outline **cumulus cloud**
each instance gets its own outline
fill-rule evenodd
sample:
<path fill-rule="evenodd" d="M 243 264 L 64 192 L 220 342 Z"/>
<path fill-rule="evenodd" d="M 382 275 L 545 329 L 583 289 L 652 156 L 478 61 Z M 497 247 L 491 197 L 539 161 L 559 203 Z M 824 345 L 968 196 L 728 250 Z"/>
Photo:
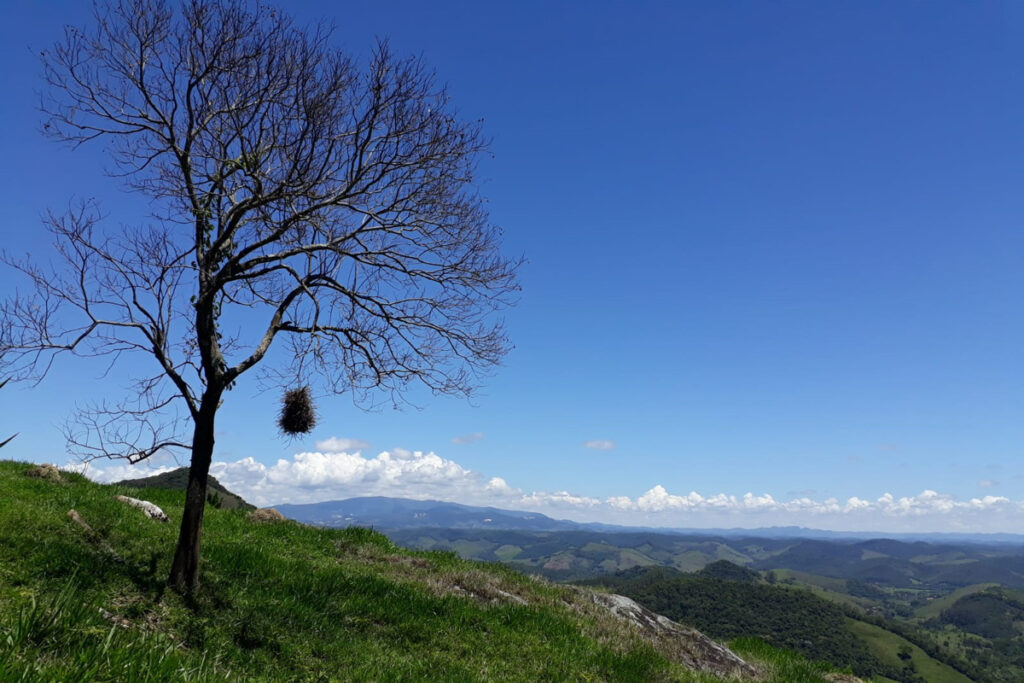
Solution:
<path fill-rule="evenodd" d="M 915 496 L 897 498 L 888 492 L 873 501 L 852 497 L 843 502 L 835 498 L 818 501 L 806 497 L 794 498 L 788 501 L 777 500 L 769 494 L 756 495 L 749 492 L 741 496 L 721 494 L 705 497 L 695 491 L 685 495 L 670 494 L 662 485 L 657 485 L 636 499 L 631 506 L 620 502 L 618 506 L 649 512 L 661 512 L 674 510 L 743 512 L 747 511 L 790 512 L 813 515 L 825 515 L 870 510 L 893 516 L 918 516 L 936 513 L 946 513 L 956 510 L 989 510 L 1012 505 L 1006 497 L 988 496 L 961 501 L 950 495 L 927 490 Z"/>
<path fill-rule="evenodd" d="M 458 445 L 463 445 L 479 441 L 484 438 L 484 434 L 481 432 L 470 433 L 452 438 L 452 443 Z"/>
<path fill-rule="evenodd" d="M 481 503 L 512 490 L 499 478 L 486 479 L 482 475 L 432 453 L 395 449 L 379 453 L 376 457 L 365 457 L 358 453 L 336 452 L 308 452 L 296 454 L 291 460 L 281 459 L 269 467 L 250 458 L 231 463 L 214 463 L 210 471 L 226 486 L 259 504 L 270 504 L 278 502 L 301 502 L 378 495 L 426 499 L 439 499 Z"/>
<path fill-rule="evenodd" d="M 332 437 L 327 439 L 318 441 L 315 444 L 316 450 L 330 453 L 360 451 L 369 448 L 370 444 L 366 440 L 347 438 Z"/>
<path fill-rule="evenodd" d="M 210 472 L 229 488 L 255 504 L 304 503 L 363 496 L 386 496 L 441 500 L 539 512 L 560 518 L 621 524 L 685 528 L 786 526 L 793 525 L 824 529 L 885 532 L 926 531 L 1017 532 L 1024 524 L 1024 502 L 993 495 L 964 499 L 931 490 L 908 496 L 892 495 L 818 499 L 809 491 L 777 498 L 768 493 L 710 494 L 673 492 L 659 484 L 636 496 L 620 495 L 600 498 L 569 491 L 523 491 L 499 476 L 488 476 L 433 453 L 395 448 L 369 458 L 358 452 L 323 450 L 299 453 L 268 465 L 249 458 L 232 461 L 214 461 Z M 172 469 L 176 464 L 159 462 L 136 465 L 118 464 L 77 466 L 92 478 L 106 482 L 151 475 Z"/>
<path fill-rule="evenodd" d="M 148 458 L 134 465 L 129 464 L 126 460 L 96 460 L 89 462 L 77 462 L 69 463 L 60 469 L 77 472 L 102 483 L 112 483 L 128 479 L 138 479 L 158 475 L 187 465 L 187 459 L 183 462 L 176 458 L 173 453 L 166 451 L 161 451 Z"/>
<path fill-rule="evenodd" d="M 632 510 L 646 514 L 646 519 L 665 519 L 686 517 L 701 521 L 701 525 L 766 526 L 795 524 L 805 526 L 840 530 L 881 531 L 1011 531 L 1024 520 L 1024 502 L 992 495 L 961 500 L 951 495 L 925 490 L 914 496 L 897 497 L 888 492 L 873 500 L 853 496 L 844 501 L 834 498 L 819 500 L 803 497 L 777 501 L 771 494 L 756 495 L 749 492 L 741 496 L 722 494 L 707 496 L 694 492 L 684 495 L 671 494 L 663 486 L 657 485 L 631 502 L 628 498 L 609 499 L 609 504 L 620 510 Z"/>
<path fill-rule="evenodd" d="M 594 440 L 589 440 L 584 442 L 583 446 L 586 448 L 598 450 L 611 450 L 615 448 L 615 442 L 611 440 L 601 439 L 596 439 Z"/>

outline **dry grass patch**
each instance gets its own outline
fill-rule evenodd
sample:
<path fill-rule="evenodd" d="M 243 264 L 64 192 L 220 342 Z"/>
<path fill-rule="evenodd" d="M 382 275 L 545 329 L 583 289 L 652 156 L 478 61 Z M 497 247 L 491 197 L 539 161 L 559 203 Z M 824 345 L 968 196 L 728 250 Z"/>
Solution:
<path fill-rule="evenodd" d="M 258 508 L 248 514 L 248 519 L 255 523 L 267 523 L 282 522 L 286 521 L 284 515 L 274 508 Z"/>
<path fill-rule="evenodd" d="M 57 467 L 51 464 L 43 464 L 25 471 L 26 476 L 37 478 L 53 482 L 63 482 L 63 479 Z"/>

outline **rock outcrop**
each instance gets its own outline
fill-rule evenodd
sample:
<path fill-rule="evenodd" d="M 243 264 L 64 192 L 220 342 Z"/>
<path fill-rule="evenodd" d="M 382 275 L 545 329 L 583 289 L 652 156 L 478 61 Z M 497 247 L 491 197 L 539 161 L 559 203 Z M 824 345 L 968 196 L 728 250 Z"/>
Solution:
<path fill-rule="evenodd" d="M 591 596 L 595 603 L 607 609 L 620 618 L 635 624 L 646 638 L 656 642 L 658 649 L 673 657 L 678 662 L 694 670 L 719 676 L 751 680 L 760 678 L 759 671 L 730 650 L 695 629 L 681 625 L 640 605 L 631 599 L 621 595 L 592 592 Z"/>
<path fill-rule="evenodd" d="M 138 508 L 149 517 L 162 522 L 168 522 L 169 518 L 160 507 L 151 502 L 116 494 L 115 499 L 130 506 Z"/>

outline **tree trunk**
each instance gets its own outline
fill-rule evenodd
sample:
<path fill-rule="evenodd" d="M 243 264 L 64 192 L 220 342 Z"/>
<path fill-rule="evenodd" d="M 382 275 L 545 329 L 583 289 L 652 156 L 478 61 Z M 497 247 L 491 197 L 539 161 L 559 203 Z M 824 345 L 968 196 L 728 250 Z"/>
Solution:
<path fill-rule="evenodd" d="M 208 388 L 203 397 L 195 424 L 187 490 L 179 536 L 168 582 L 171 587 L 186 592 L 191 592 L 198 589 L 201 533 L 207 493 L 207 480 L 213 454 L 215 414 L 219 404 L 221 391 Z"/>

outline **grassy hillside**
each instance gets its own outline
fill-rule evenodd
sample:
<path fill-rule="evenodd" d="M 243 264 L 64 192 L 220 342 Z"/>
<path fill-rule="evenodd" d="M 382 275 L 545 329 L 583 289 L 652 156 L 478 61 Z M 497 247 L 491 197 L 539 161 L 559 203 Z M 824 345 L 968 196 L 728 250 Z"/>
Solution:
<path fill-rule="evenodd" d="M 965 542 L 959 545 L 879 539 L 862 541 L 806 539 L 723 537 L 632 531 L 534 531 L 495 529 L 408 528 L 378 526 L 400 545 L 425 550 L 454 550 L 468 559 L 506 562 L 519 569 L 562 581 L 574 581 L 612 574 L 641 564 L 669 566 L 690 573 L 716 561 L 725 560 L 760 571 L 792 572 L 796 575 L 811 575 L 834 580 L 835 586 L 820 586 L 838 593 L 849 592 L 844 587 L 847 580 L 889 591 L 888 597 L 907 604 L 902 617 L 907 617 L 928 598 L 940 597 L 960 587 L 981 583 L 996 583 L 1005 587 L 1024 589 L 1024 548 L 1014 544 L 986 545 Z"/>
<path fill-rule="evenodd" d="M 364 529 L 330 530 L 290 522 L 256 523 L 242 510 L 207 509 L 204 539 L 203 590 L 191 600 L 163 589 L 184 495 L 181 491 L 148 489 L 143 494 L 170 514 L 171 523 L 159 523 L 113 499 L 114 494 L 144 495 L 135 489 L 94 484 L 77 475 L 64 473 L 60 482 L 26 476 L 31 465 L 0 461 L 0 680 L 122 681 L 329 680 L 714 681 L 675 664 L 672 647 L 643 639 L 638 630 L 595 605 L 585 592 L 537 580 L 503 567 L 462 560 L 450 553 L 402 551 L 381 535 Z M 755 643 L 744 645 L 767 674 L 766 681 L 816 683 L 825 681 L 823 668 Z M 92 527 L 92 534 L 68 519 L 72 508 Z"/>
<path fill-rule="evenodd" d="M 582 581 L 612 576 L 639 566 L 671 567 L 696 573 L 725 559 L 747 569 L 759 570 L 764 582 L 794 591 L 808 591 L 839 608 L 813 608 L 838 623 L 838 613 L 878 626 L 914 644 L 934 660 L 981 683 L 1000 683 L 1024 680 L 1024 591 L 1012 588 L 1024 581 L 1023 550 L 1020 545 L 908 541 L 880 539 L 859 541 L 845 540 L 781 539 L 685 536 L 644 532 L 553 531 L 543 533 L 501 530 L 419 528 L 387 531 L 390 537 L 405 546 L 455 551 L 466 558 L 499 562 L 558 581 Z M 736 627 L 746 623 L 748 635 L 772 635 L 770 642 L 798 649 L 815 638 L 799 635 L 809 623 L 804 596 L 775 594 L 779 609 L 771 608 L 773 627 L 788 635 L 781 642 L 776 634 L 755 629 L 758 619 L 723 614 L 712 596 L 690 595 L 697 602 L 669 615 L 725 638 L 737 636 L 736 629 L 711 630 L 717 625 Z M 735 602 L 736 614 L 757 614 L 746 597 Z M 900 659 L 898 677 L 909 680 L 917 676 Z M 852 648 L 834 658 L 851 664 Z M 672 609 L 655 602 L 654 610 Z M 838 641 L 845 642 L 850 636 L 843 632 Z"/>
<path fill-rule="evenodd" d="M 867 642 L 873 654 L 885 663 L 919 677 L 921 681 L 929 683 L 972 683 L 971 679 L 945 664 L 932 658 L 920 648 L 894 633 L 878 626 L 861 621 L 850 619 L 849 624 L 851 631 Z"/>
<path fill-rule="evenodd" d="M 929 601 L 925 604 L 915 610 L 915 616 L 923 619 L 939 617 L 942 612 L 950 607 L 962 597 L 983 591 L 989 588 L 997 587 L 999 584 L 989 583 L 981 583 L 967 586 L 958 589 L 947 595 Z"/>
<path fill-rule="evenodd" d="M 868 610 L 872 604 L 870 600 L 849 594 L 849 580 L 820 576 L 795 570 L 781 569 L 769 571 L 773 579 L 785 585 L 798 586 L 803 589 L 808 590 L 820 597 L 847 608 L 858 610 Z"/>
<path fill-rule="evenodd" d="M 849 666 L 860 676 L 896 673 L 896 668 L 886 666 L 869 652 L 865 644 L 847 628 L 847 618 L 841 609 L 809 592 L 756 583 L 746 577 L 741 581 L 678 572 L 667 568 L 643 569 L 585 582 L 609 587 L 613 591 L 630 597 L 654 611 L 681 622 L 690 623 L 704 632 L 719 638 L 733 638 L 759 636 L 770 640 L 772 644 L 797 651 L 812 659 L 828 661 L 837 666 Z"/>
<path fill-rule="evenodd" d="M 522 571 L 539 574 L 548 578 L 561 581 L 581 580 L 604 574 L 611 574 L 637 566 L 664 565 L 685 571 L 696 571 L 713 562 L 725 560 L 738 564 L 746 564 L 768 553 L 760 546 L 748 550 L 743 542 L 736 542 L 740 549 L 733 548 L 722 539 L 702 537 L 695 538 L 643 532 L 559 531 L 544 531 L 432 528 L 387 529 L 386 534 L 401 545 L 426 550 L 451 550 L 468 559 L 504 562 Z M 776 541 L 766 541 L 769 546 L 788 547 Z"/>
<path fill-rule="evenodd" d="M 964 681 L 969 678 L 980 683 L 1006 683 L 1024 680 L 1024 605 L 1024 593 L 989 583 L 971 585 L 945 593 L 933 590 L 915 591 L 867 584 L 853 580 L 844 581 L 791 570 L 773 570 L 776 581 L 797 590 L 811 590 L 817 595 L 843 606 L 848 616 L 853 618 L 853 632 L 870 645 L 873 653 L 892 666 L 898 663 L 906 678 Z M 910 647 L 903 657 L 897 657 L 899 648 Z"/>
<path fill-rule="evenodd" d="M 829 600 L 799 586 L 766 583 L 747 568 L 710 565 L 699 573 L 681 573 L 663 567 L 633 570 L 583 583 L 603 585 L 673 619 L 691 624 L 715 638 L 735 638 L 758 636 L 776 646 L 797 651 L 809 658 L 851 667 L 856 674 L 877 681 L 900 681 L 904 683 L 968 683 L 972 681 L 1021 681 L 995 651 L 961 653 L 940 645 L 934 632 L 922 630 L 909 623 L 896 623 Z M 1003 668 L 984 676 L 985 666 L 975 660 L 983 655 Z"/>

